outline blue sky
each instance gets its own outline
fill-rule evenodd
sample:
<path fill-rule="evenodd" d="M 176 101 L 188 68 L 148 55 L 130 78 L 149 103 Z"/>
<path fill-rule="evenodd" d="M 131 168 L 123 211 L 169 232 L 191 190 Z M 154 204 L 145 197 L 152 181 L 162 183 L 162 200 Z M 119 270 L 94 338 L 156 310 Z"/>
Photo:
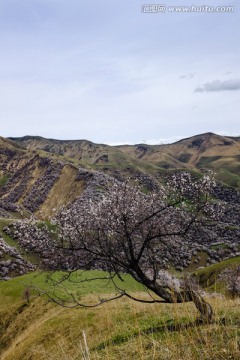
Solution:
<path fill-rule="evenodd" d="M 63 139 L 86 139 L 100 143 L 128 143 L 168 141 L 209 131 L 222 134 L 240 135 L 240 8 L 239 1 L 208 0 L 207 3 L 197 0 L 180 1 L 168 0 L 153 4 L 165 4 L 166 9 L 164 13 L 142 12 L 142 5 L 150 6 L 152 2 L 121 0 L 0 0 L 0 108 L 1 136 L 13 136 L 34 135 Z M 234 6 L 234 12 L 170 12 L 168 6 Z"/>

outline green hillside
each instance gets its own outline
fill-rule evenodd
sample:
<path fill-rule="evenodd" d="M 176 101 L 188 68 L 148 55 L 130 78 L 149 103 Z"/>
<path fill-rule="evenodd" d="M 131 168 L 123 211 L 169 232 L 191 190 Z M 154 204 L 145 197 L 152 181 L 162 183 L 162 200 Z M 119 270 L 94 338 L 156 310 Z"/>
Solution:
<path fill-rule="evenodd" d="M 171 359 L 175 360 L 206 359 L 239 359 L 240 353 L 239 343 L 240 331 L 240 300 L 224 299 L 220 297 L 206 297 L 215 310 L 216 324 L 198 326 L 193 322 L 197 314 L 193 304 L 189 303 L 179 304 L 158 304 L 152 305 L 134 302 L 126 299 L 104 304 L 99 307 L 92 309 L 83 308 L 67 309 L 50 303 L 36 295 L 33 290 L 29 290 L 29 285 L 33 283 L 40 287 L 49 288 L 50 284 L 45 284 L 43 275 L 30 274 L 5 282 L 0 282 L 0 352 L 2 360 L 77 359 Z M 103 287 L 97 281 L 94 286 L 81 288 L 82 299 L 88 302 L 96 301 L 100 293 L 105 297 L 114 290 L 110 287 Z M 131 279 L 127 278 L 126 286 L 133 291 L 143 291 Z M 208 276 L 210 268 L 201 270 L 201 276 Z M 74 284 L 68 284 L 67 291 L 74 291 Z M 218 264 L 218 270 L 225 267 L 226 263 Z"/>

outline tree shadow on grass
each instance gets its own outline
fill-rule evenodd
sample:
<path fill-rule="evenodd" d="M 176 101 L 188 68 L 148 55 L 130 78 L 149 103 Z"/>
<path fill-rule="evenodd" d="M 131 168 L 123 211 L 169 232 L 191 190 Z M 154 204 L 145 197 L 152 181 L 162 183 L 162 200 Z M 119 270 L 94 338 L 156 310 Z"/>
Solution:
<path fill-rule="evenodd" d="M 179 332 L 187 329 L 210 324 L 205 321 L 202 320 L 202 319 L 198 319 L 185 324 L 179 323 L 176 324 L 173 320 L 169 320 L 165 323 L 162 325 L 147 328 L 141 331 L 135 330 L 130 334 L 122 334 L 124 333 L 117 334 L 110 339 L 106 341 L 102 342 L 97 346 L 92 349 L 93 351 L 102 350 L 111 345 L 118 345 L 129 341 L 129 340 L 134 338 L 140 335 L 146 335 L 158 333 L 171 332 Z M 217 323 L 221 325 L 225 325 L 225 318 L 221 318 L 223 319 L 218 319 Z M 212 321 L 211 324 L 213 323 Z"/>

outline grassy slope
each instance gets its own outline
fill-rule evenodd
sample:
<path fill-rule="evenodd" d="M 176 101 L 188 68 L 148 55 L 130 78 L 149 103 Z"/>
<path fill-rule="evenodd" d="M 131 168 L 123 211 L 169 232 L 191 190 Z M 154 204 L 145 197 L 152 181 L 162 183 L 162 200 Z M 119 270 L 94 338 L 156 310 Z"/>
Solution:
<path fill-rule="evenodd" d="M 197 270 L 195 273 L 197 279 L 202 287 L 207 288 L 210 290 L 215 290 L 224 291 L 225 287 L 220 283 L 216 283 L 217 278 L 222 271 L 228 268 L 232 268 L 233 269 L 240 265 L 240 257 L 237 257 L 229 259 L 223 261 L 219 263 L 214 264 L 205 268 Z"/>
<path fill-rule="evenodd" d="M 216 312 L 216 317 L 225 318 L 225 323 L 218 323 L 211 325 L 191 326 L 191 323 L 198 313 L 192 304 L 158 304 L 152 305 L 136 303 L 126 299 L 104 304 L 94 309 L 79 308 L 73 309 L 68 309 L 48 303 L 42 298 L 36 297 L 32 292 L 29 305 L 23 292 L 31 282 L 42 288 L 49 285 L 45 284 L 43 274 L 30 274 L 5 282 L 0 282 L 0 349 L 2 360 L 59 359 L 57 360 L 88 359 L 84 342 L 85 334 L 90 351 L 91 359 L 157 359 L 161 360 L 220 359 L 239 359 L 240 355 L 239 341 L 240 335 L 240 300 L 234 300 L 218 298 L 209 298 L 208 301 L 213 305 Z M 100 293 L 106 297 L 108 293 L 112 293 L 113 289 L 110 285 L 103 287 L 101 283 L 97 281 L 81 288 L 82 299 L 91 302 L 96 300 Z M 236 258 L 198 271 L 201 276 L 218 272 L 221 267 L 232 266 L 239 263 L 240 259 Z M 141 288 L 128 277 L 126 277 L 126 288 L 140 292 Z M 79 289 L 72 283 L 67 289 L 76 293 Z M 94 274 L 100 276 L 99 271 Z"/>
<path fill-rule="evenodd" d="M 137 157 L 141 156 L 142 160 L 162 166 L 165 164 L 169 164 L 174 167 L 181 167 L 185 166 L 189 169 L 196 170 L 203 168 L 207 169 L 211 169 L 215 171 L 219 179 L 231 186 L 240 187 L 240 178 L 239 174 L 240 168 L 239 156 L 240 152 L 240 143 L 238 138 L 233 138 L 221 136 L 210 133 L 206 133 L 181 140 L 173 144 L 167 145 L 156 145 L 154 146 L 144 145 L 146 152 L 144 153 L 139 152 L 139 146 L 120 146 L 121 150 L 132 157 Z M 182 166 L 178 165 L 182 163 Z"/>

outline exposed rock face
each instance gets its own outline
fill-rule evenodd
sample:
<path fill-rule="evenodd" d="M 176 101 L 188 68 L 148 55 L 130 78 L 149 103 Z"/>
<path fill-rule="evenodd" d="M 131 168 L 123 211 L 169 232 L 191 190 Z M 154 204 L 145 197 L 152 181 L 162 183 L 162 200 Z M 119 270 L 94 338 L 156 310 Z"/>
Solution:
<path fill-rule="evenodd" d="M 57 181 L 64 166 L 64 164 L 59 162 L 57 163 L 51 163 L 51 161 L 48 161 L 47 164 L 41 165 L 47 167 L 45 171 L 41 177 L 36 181 L 31 189 L 25 198 L 23 203 L 26 209 L 27 209 L 32 213 L 36 212 L 39 208 L 41 204 L 45 201 L 47 197 L 49 192 L 53 186 L 56 181 Z M 47 159 L 43 159 L 44 161 L 49 160 Z"/>
<path fill-rule="evenodd" d="M 49 192 L 60 175 L 61 169 L 63 168 L 63 164 L 59 163 L 53 163 L 49 162 L 48 166 L 44 165 L 41 165 L 41 159 L 32 159 L 31 162 L 26 163 L 22 168 L 18 170 L 5 186 L 1 189 L 2 199 L 6 202 L 10 204 L 16 204 L 22 198 L 24 207 L 32 213 L 39 209 L 40 205 L 45 201 Z M 39 160 L 39 166 L 42 167 L 42 174 L 36 179 L 30 176 L 36 169 L 36 164 L 34 160 Z M 31 187 L 28 185 L 33 182 L 33 185 Z M 46 167 L 46 170 L 43 168 Z"/>
<path fill-rule="evenodd" d="M 10 247 L 0 236 L 0 280 L 7 280 L 10 278 L 18 275 L 22 275 L 29 272 L 33 271 L 35 268 L 32 264 L 24 259 L 19 253 L 16 248 L 12 247 Z"/>
<path fill-rule="evenodd" d="M 204 140 L 200 138 L 200 139 L 193 140 L 191 143 L 191 144 L 188 145 L 188 148 L 195 148 L 199 149 L 204 142 Z"/>
<path fill-rule="evenodd" d="M 95 162 L 95 164 L 106 163 L 108 163 L 109 159 L 107 154 L 104 154 L 100 156 Z"/>
<path fill-rule="evenodd" d="M 0 175 L 4 176 L 6 180 L 0 184 L 0 217 L 12 217 L 11 212 L 28 211 L 26 212 L 35 213 L 41 210 L 45 203 L 48 208 L 48 214 L 51 213 L 51 207 L 57 208 L 73 200 L 78 197 L 81 191 L 81 185 L 76 177 L 78 171 L 77 168 L 62 161 L 57 160 L 50 157 L 41 156 L 35 152 L 4 148 L 0 148 Z M 47 200 L 51 192 L 51 201 Z M 61 194 L 57 193 L 61 190 Z"/>
<path fill-rule="evenodd" d="M 143 157 L 147 154 L 150 150 L 149 146 L 144 144 L 139 144 L 141 145 L 137 145 L 136 152 L 137 157 L 141 159 Z"/>
<path fill-rule="evenodd" d="M 240 191 L 236 189 L 232 188 L 229 188 L 225 187 L 219 183 L 214 187 L 213 192 L 213 194 L 217 199 L 222 200 L 228 203 L 233 204 L 239 205 L 240 203 Z"/>
<path fill-rule="evenodd" d="M 12 203 L 5 200 L 0 200 L 0 217 L 6 218 L 10 218 L 11 216 L 10 212 L 17 212 L 19 211 L 19 207 L 17 205 L 13 204 Z"/>

